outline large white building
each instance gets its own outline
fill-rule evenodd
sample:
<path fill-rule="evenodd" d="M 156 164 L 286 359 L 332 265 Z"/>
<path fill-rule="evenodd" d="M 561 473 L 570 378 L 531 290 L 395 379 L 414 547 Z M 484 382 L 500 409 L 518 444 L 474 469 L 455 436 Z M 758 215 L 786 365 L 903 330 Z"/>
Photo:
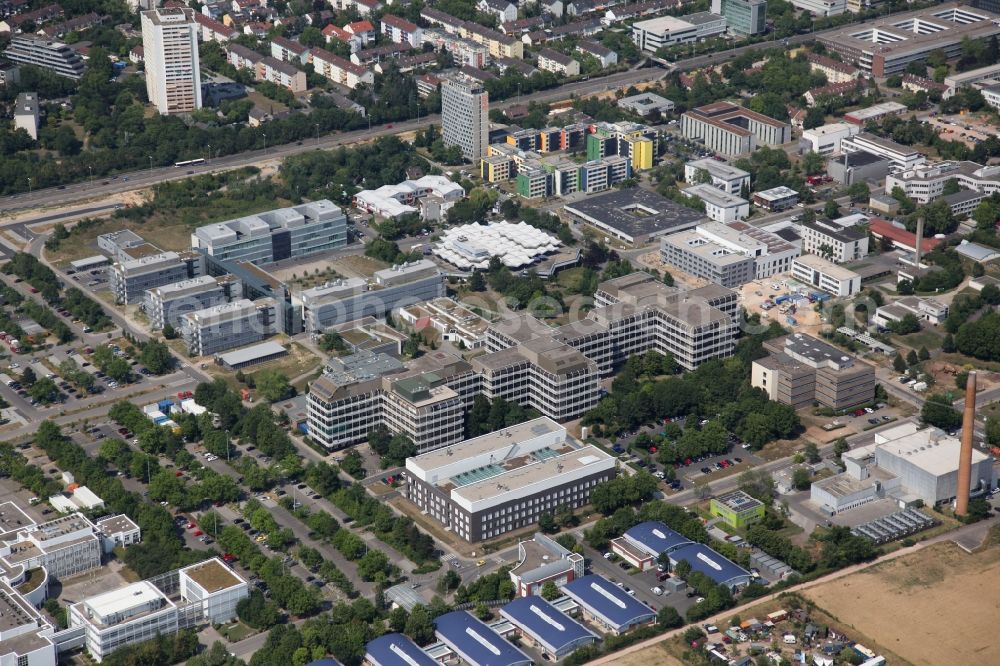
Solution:
<path fill-rule="evenodd" d="M 202 107 L 198 44 L 199 27 L 194 18 L 194 9 L 174 7 L 155 9 L 141 13 L 146 84 L 148 97 L 161 114 L 189 113 Z"/>
<path fill-rule="evenodd" d="M 807 284 L 829 293 L 836 297 L 849 297 L 861 291 L 861 279 L 860 275 L 819 256 L 811 254 L 805 254 L 792 261 L 792 273 L 795 278 Z"/>
<path fill-rule="evenodd" d="M 1000 191 L 1000 165 L 985 166 L 969 161 L 944 161 L 920 164 L 910 169 L 887 176 L 885 190 L 890 193 L 896 187 L 901 188 L 907 196 L 918 203 L 925 204 L 944 195 L 944 189 L 949 181 L 955 180 L 962 189 L 966 189 L 990 195 Z"/>
<path fill-rule="evenodd" d="M 954 500 L 959 491 L 958 476 L 960 440 L 932 427 L 924 428 L 912 421 L 906 421 L 892 428 L 876 433 L 874 444 L 856 448 L 844 454 L 845 472 L 814 483 L 811 490 L 811 501 L 830 513 L 840 513 L 883 498 L 891 498 L 903 505 L 911 505 L 919 499 L 931 507 Z M 981 495 L 996 487 L 996 475 L 991 457 L 973 447 L 970 487 L 961 491 Z"/>
<path fill-rule="evenodd" d="M 419 209 L 414 204 L 427 197 L 436 197 L 446 204 L 454 202 L 464 198 L 466 192 L 462 186 L 452 182 L 446 176 L 436 175 L 427 175 L 415 180 L 407 180 L 395 185 L 385 185 L 373 190 L 363 190 L 354 195 L 353 204 L 358 209 L 387 218 L 394 218 L 409 213 L 417 213 Z"/>
<path fill-rule="evenodd" d="M 855 227 L 847 227 L 820 220 L 813 222 L 803 222 L 798 227 L 802 242 L 803 253 L 819 255 L 836 263 L 841 263 L 859 260 L 867 257 L 869 240 L 866 232 Z"/>
<path fill-rule="evenodd" d="M 686 196 L 697 198 L 705 205 L 705 212 L 709 219 L 722 223 L 729 223 L 744 219 L 749 215 L 750 209 L 749 201 L 736 195 L 730 194 L 710 184 L 704 183 L 686 188 L 683 192 Z"/>
<path fill-rule="evenodd" d="M 814 16 L 827 17 L 843 14 L 846 10 L 847 6 L 847 0 L 792 0 L 792 5 L 796 8 L 813 14 Z"/>
<path fill-rule="evenodd" d="M 696 41 L 724 33 L 726 29 L 726 21 L 725 17 L 707 12 L 698 13 L 679 17 L 666 16 L 635 22 L 632 26 L 632 39 L 639 49 L 654 53 L 662 47 Z"/>
<path fill-rule="evenodd" d="M 733 156 L 751 152 L 761 145 L 775 146 L 787 143 L 791 138 L 791 127 L 789 123 L 777 120 L 726 101 L 720 101 L 689 110 L 681 116 L 681 132 L 685 138 L 702 140 L 707 148 L 715 152 Z"/>
<path fill-rule="evenodd" d="M 584 445 L 572 438 L 563 427 L 544 416 L 435 451 L 407 459 L 407 498 L 462 539 L 472 542 L 488 539 L 535 524 L 542 514 L 555 514 L 560 508 L 579 509 L 588 503 L 593 487 L 616 476 L 616 459 L 592 445 Z"/>
<path fill-rule="evenodd" d="M 181 316 L 186 313 L 204 309 L 241 297 L 242 293 L 242 285 L 238 279 L 230 275 L 218 277 L 204 275 L 145 290 L 144 305 L 145 313 L 149 320 L 151 328 L 158 330 L 163 328 L 168 323 L 175 328 L 180 325 Z"/>
<path fill-rule="evenodd" d="M 22 129 L 34 140 L 38 140 L 38 133 L 40 114 L 40 105 L 37 93 L 31 92 L 22 92 L 16 97 L 14 108 L 14 123 L 15 129 Z"/>
<path fill-rule="evenodd" d="M 68 615 L 70 628 L 81 627 L 85 635 L 84 646 L 94 661 L 100 662 L 117 649 L 164 635 L 175 634 L 179 629 L 203 623 L 221 624 L 234 618 L 236 603 L 249 594 L 247 583 L 219 559 L 215 558 L 160 576 L 154 581 L 140 581 L 119 589 L 108 591 L 70 605 Z"/>
<path fill-rule="evenodd" d="M 857 125 L 849 123 L 838 122 L 824 125 L 803 131 L 799 146 L 802 152 L 814 152 L 824 156 L 838 155 L 841 151 L 841 140 L 854 136 L 860 132 L 861 128 Z"/>
<path fill-rule="evenodd" d="M 862 132 L 854 136 L 841 138 L 841 152 L 849 154 L 860 152 L 867 152 L 887 159 L 896 167 L 901 170 L 909 170 L 926 161 L 926 157 L 917 150 L 865 132 Z"/>
<path fill-rule="evenodd" d="M 347 219 L 341 208 L 324 199 L 288 208 L 278 209 L 196 228 L 191 237 L 192 248 L 201 250 L 217 259 L 227 261 L 243 261 L 260 264 L 301 257 L 345 246 L 347 242 Z"/>
<path fill-rule="evenodd" d="M 185 313 L 180 317 L 179 334 L 187 346 L 188 353 L 193 357 L 214 355 L 226 350 L 258 343 L 281 330 L 276 301 L 272 298 L 266 297 L 252 301 L 242 298 L 203 309 Z"/>
<path fill-rule="evenodd" d="M 342 278 L 301 292 L 296 297 L 302 308 L 302 316 L 305 328 L 308 332 L 320 332 L 332 326 L 360 319 L 366 316 L 380 317 L 398 308 L 444 296 L 445 290 L 442 272 L 436 264 L 428 260 L 419 260 L 374 272 L 372 280 L 357 278 Z"/>
<path fill-rule="evenodd" d="M 505 266 L 514 269 L 529 265 L 548 254 L 556 251 L 563 244 L 558 239 L 539 229 L 524 223 L 495 222 L 488 225 L 470 224 L 450 228 L 444 231 L 438 244 L 434 246 L 433 252 L 442 259 L 464 270 L 475 269 L 486 270 L 492 257 L 499 257 Z"/>
<path fill-rule="evenodd" d="M 744 189 L 749 193 L 750 183 L 750 173 L 712 158 L 705 158 L 685 163 L 685 182 L 692 185 L 699 184 L 706 181 L 722 191 L 732 195 L 741 196 Z"/>
<path fill-rule="evenodd" d="M 109 285 L 117 303 L 124 304 L 138 303 L 143 300 L 147 290 L 178 282 L 202 275 L 204 271 L 204 259 L 196 252 L 177 252 L 169 251 L 141 256 L 133 259 L 123 259 L 115 262 L 109 272 Z"/>
<path fill-rule="evenodd" d="M 489 94 L 479 81 L 464 75 L 456 75 L 443 79 L 441 86 L 441 98 L 442 138 L 446 146 L 457 146 L 462 150 L 463 156 L 474 164 L 478 164 L 481 158 L 487 156 L 489 128 Z"/>

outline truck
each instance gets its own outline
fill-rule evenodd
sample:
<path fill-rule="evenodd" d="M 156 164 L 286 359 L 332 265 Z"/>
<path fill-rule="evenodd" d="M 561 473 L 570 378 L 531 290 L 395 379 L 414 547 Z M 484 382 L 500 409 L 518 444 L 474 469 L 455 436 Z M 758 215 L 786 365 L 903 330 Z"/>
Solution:
<path fill-rule="evenodd" d="M 774 299 L 774 304 L 779 305 L 789 301 L 791 297 L 787 294 L 782 294 Z"/>

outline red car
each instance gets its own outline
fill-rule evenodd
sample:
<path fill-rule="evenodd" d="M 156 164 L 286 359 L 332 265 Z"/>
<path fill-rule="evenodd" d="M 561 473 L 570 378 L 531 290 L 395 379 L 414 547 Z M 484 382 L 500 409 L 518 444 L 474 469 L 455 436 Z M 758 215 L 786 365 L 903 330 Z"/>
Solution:
<path fill-rule="evenodd" d="M 188 522 L 186 526 L 187 529 L 191 529 L 197 526 L 196 525 L 194 522 Z"/>
<path fill-rule="evenodd" d="M 688 466 L 692 464 L 692 459 L 690 458 L 686 458 L 684 461 L 685 466 Z"/>
<path fill-rule="evenodd" d="M 197 537 L 203 536 L 203 532 L 201 530 L 197 530 L 193 532 L 193 534 L 196 538 Z"/>
<path fill-rule="evenodd" d="M 656 446 L 650 446 L 649 451 L 649 452 L 653 454 L 657 453 L 658 450 Z"/>
<path fill-rule="evenodd" d="M 175 472 L 175 476 L 178 477 L 179 477 L 183 476 L 183 472 L 179 470 Z"/>
<path fill-rule="evenodd" d="M 227 562 L 230 562 L 236 559 L 234 555 L 230 553 L 224 553 L 223 556 L 223 560 Z"/>

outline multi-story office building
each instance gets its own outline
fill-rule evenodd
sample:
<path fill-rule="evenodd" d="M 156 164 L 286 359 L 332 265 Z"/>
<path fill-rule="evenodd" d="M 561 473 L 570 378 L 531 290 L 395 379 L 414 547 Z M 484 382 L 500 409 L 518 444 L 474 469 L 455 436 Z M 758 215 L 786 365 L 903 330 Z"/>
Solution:
<path fill-rule="evenodd" d="M 308 425 L 310 437 L 328 449 L 337 449 L 366 440 L 372 430 L 384 425 L 393 433 L 407 435 L 422 452 L 460 441 L 463 435 L 465 409 L 470 406 L 479 386 L 479 380 L 468 363 L 458 357 L 442 352 L 426 355 L 406 366 L 389 355 L 360 351 L 355 354 L 330 361 L 322 376 L 311 384 L 308 399 Z"/>
<path fill-rule="evenodd" d="M 661 241 L 661 257 L 664 262 L 678 267 L 691 274 L 730 288 L 735 288 L 755 279 L 764 279 L 773 275 L 790 271 L 792 261 L 801 253 L 795 245 L 772 233 L 742 222 L 726 224 L 713 222 L 700 225 L 695 229 L 664 237 Z"/>
<path fill-rule="evenodd" d="M 861 288 L 861 279 L 860 275 L 819 256 L 810 254 L 805 254 L 792 261 L 792 275 L 800 281 L 829 293 L 836 297 L 849 297 L 859 292 Z"/>
<path fill-rule="evenodd" d="M 728 33 L 743 37 L 764 33 L 766 29 L 766 16 L 767 0 L 712 0 L 710 12 L 725 17 Z"/>
<path fill-rule="evenodd" d="M 5 580 L 6 576 L 0 574 L 0 663 L 4 666 L 55 666 L 58 662 L 58 653 L 56 645 L 52 638 L 55 633 L 55 628 L 46 617 L 29 601 Z"/>
<path fill-rule="evenodd" d="M 22 528 L 6 533 L 0 533 L 0 560 L 7 567 L 19 567 L 26 571 L 38 567 L 44 568 L 48 576 L 57 579 L 97 569 L 101 565 L 103 549 L 100 533 L 84 515 L 75 513 L 36 525 L 27 520 Z M 4 511 L 13 504 L 4 504 Z"/>
<path fill-rule="evenodd" d="M 147 290 L 196 277 L 204 273 L 204 259 L 198 252 L 177 252 L 169 251 L 115 262 L 109 273 L 109 284 L 117 302 L 121 304 L 129 304 L 141 302 Z"/>
<path fill-rule="evenodd" d="M 795 8 L 808 12 L 819 17 L 828 17 L 842 14 L 846 11 L 847 5 L 847 0 L 792 0 L 792 3 Z"/>
<path fill-rule="evenodd" d="M 1000 191 L 1000 165 L 985 166 L 969 161 L 944 161 L 922 164 L 910 169 L 887 176 L 885 190 L 890 193 L 896 187 L 901 188 L 907 196 L 918 203 L 925 204 L 944 195 L 944 189 L 949 181 L 954 180 L 963 188 L 990 195 Z"/>
<path fill-rule="evenodd" d="M 975 9 L 959 2 L 948 2 L 911 12 L 889 15 L 861 25 L 852 24 L 819 36 L 819 41 L 829 50 L 840 54 L 844 59 L 876 77 L 887 77 L 904 71 L 909 63 L 926 60 L 930 53 L 939 50 L 949 59 L 961 56 L 963 40 L 984 41 L 1000 34 L 999 15 L 985 9 Z M 793 4 L 801 6 L 798 0 Z"/>
<path fill-rule="evenodd" d="M 287 208 L 279 209 L 200 227 L 193 232 L 191 238 L 192 247 L 223 261 L 246 261 L 257 265 L 293 258 L 301 257 L 342 247 L 347 244 L 347 219 L 341 208 L 326 199 Z"/>
<path fill-rule="evenodd" d="M 543 513 L 553 514 L 562 507 L 577 509 L 589 503 L 593 487 L 616 476 L 616 460 L 596 447 L 582 444 L 571 437 L 564 428 L 548 418 L 541 417 L 445 448 L 407 459 L 407 499 L 466 541 L 474 542 L 492 538 L 535 524 Z"/>
<path fill-rule="evenodd" d="M 476 163 L 487 154 L 489 127 L 489 95 L 480 82 L 466 75 L 454 75 L 443 80 L 441 87 L 442 113 L 442 137 L 446 146 L 459 146 L 466 159 Z"/>
<path fill-rule="evenodd" d="M 685 163 L 685 182 L 692 185 L 708 183 L 728 194 L 740 196 L 745 189 L 749 193 L 750 183 L 750 173 L 714 159 L 706 158 Z"/>
<path fill-rule="evenodd" d="M 216 558 L 159 576 L 153 580 L 141 581 L 73 603 L 68 608 L 69 627 L 83 629 L 85 648 L 92 658 L 99 663 L 116 650 L 133 644 L 176 633 L 179 629 L 205 623 L 221 624 L 234 618 L 236 603 L 249 595 L 248 584 L 220 560 Z"/>
<path fill-rule="evenodd" d="M 625 361 L 630 354 L 640 354 L 650 350 L 673 355 L 683 368 L 692 369 L 710 358 L 731 356 L 734 344 L 737 297 L 735 292 L 717 285 L 685 291 L 667 287 L 646 272 L 633 274 L 601 283 L 595 294 L 595 308 L 583 319 L 555 329 L 543 324 L 530 315 L 514 316 L 493 325 L 487 332 L 487 350 L 500 352 L 539 338 L 548 338 L 577 350 L 596 363 L 600 375 L 609 375 L 615 366 Z"/>
<path fill-rule="evenodd" d="M 783 144 L 791 140 L 791 126 L 786 122 L 782 122 L 739 106 L 730 102 L 721 101 L 690 110 L 681 116 L 681 131 L 686 139 L 701 139 L 706 147 L 716 152 L 728 155 L 736 155 L 751 152 L 761 145 L 773 146 Z"/>
<path fill-rule="evenodd" d="M 710 184 L 704 183 L 688 187 L 682 192 L 687 196 L 697 198 L 705 205 L 705 211 L 708 218 L 716 222 L 729 223 L 743 219 L 749 215 L 750 209 L 749 201 L 738 196 L 725 192 Z"/>
<path fill-rule="evenodd" d="M 848 155 L 858 152 L 866 152 L 889 160 L 893 166 L 901 170 L 910 170 L 926 161 L 926 157 L 918 151 L 910 147 L 864 132 L 862 132 L 854 136 L 841 138 L 841 151 Z"/>
<path fill-rule="evenodd" d="M 785 186 L 778 186 L 771 189 L 755 192 L 752 197 L 753 203 L 757 206 L 771 212 L 775 212 L 785 210 L 795 206 L 799 199 L 799 192 Z"/>
<path fill-rule="evenodd" d="M 302 307 L 302 317 L 307 331 L 314 332 L 322 331 L 334 325 L 356 320 L 366 316 L 380 317 L 397 308 L 431 300 L 445 295 L 443 275 L 436 264 L 428 260 L 419 260 L 375 272 L 371 281 L 359 278 L 348 278 L 340 279 L 304 291 L 296 296 Z"/>
<path fill-rule="evenodd" d="M 256 343 L 267 338 L 281 330 L 277 312 L 277 304 L 273 298 L 260 298 L 253 302 L 243 297 L 230 302 L 183 314 L 180 319 L 179 333 L 187 346 L 189 355 L 193 357 L 213 355 L 223 351 Z"/>
<path fill-rule="evenodd" d="M 29 34 L 14 35 L 9 46 L 4 52 L 5 57 L 14 62 L 24 65 L 33 65 L 52 72 L 60 76 L 76 80 L 81 78 L 85 70 L 86 66 L 80 55 L 66 44 L 40 36 Z"/>
<path fill-rule="evenodd" d="M 859 260 L 867 256 L 869 240 L 866 232 L 854 227 L 845 227 L 821 220 L 813 222 L 804 222 L 799 225 L 799 234 L 802 240 L 803 252 L 821 256 L 835 263 L 841 263 Z"/>
<path fill-rule="evenodd" d="M 151 103 L 155 105 L 161 114 L 188 113 L 202 107 L 198 44 L 200 29 L 194 18 L 194 9 L 174 7 L 155 9 L 141 13 L 147 94 Z"/>
<path fill-rule="evenodd" d="M 854 136 L 860 132 L 860 127 L 850 123 L 833 123 L 806 130 L 802 134 L 799 144 L 799 148 L 801 152 L 811 151 L 824 156 L 835 155 L 841 153 L 841 143 L 842 139 Z"/>
<path fill-rule="evenodd" d="M 664 16 L 636 22 L 632 26 L 632 40 L 640 50 L 654 53 L 663 47 L 697 41 L 724 33 L 727 25 L 726 18 L 717 14 L 708 12 L 701 12 L 680 17 Z"/>
<path fill-rule="evenodd" d="M 592 133 L 586 136 L 587 159 L 592 161 L 613 155 L 629 158 L 632 170 L 637 171 L 652 168 L 658 150 L 659 134 L 657 130 L 646 125 L 631 122 L 605 123 L 594 124 Z"/>
<path fill-rule="evenodd" d="M 874 368 L 818 339 L 802 334 L 794 334 L 769 340 L 764 343 L 764 348 L 770 355 L 752 362 L 751 385 L 765 391 L 770 399 L 798 408 L 818 402 L 822 406 L 838 410 L 871 402 L 874 398 L 876 378 Z"/>
<path fill-rule="evenodd" d="M 218 277 L 205 275 L 147 290 L 144 299 L 144 309 L 153 330 L 162 329 L 168 323 L 175 328 L 179 326 L 183 314 L 208 308 L 242 297 L 241 284 L 237 277 L 229 275 Z"/>

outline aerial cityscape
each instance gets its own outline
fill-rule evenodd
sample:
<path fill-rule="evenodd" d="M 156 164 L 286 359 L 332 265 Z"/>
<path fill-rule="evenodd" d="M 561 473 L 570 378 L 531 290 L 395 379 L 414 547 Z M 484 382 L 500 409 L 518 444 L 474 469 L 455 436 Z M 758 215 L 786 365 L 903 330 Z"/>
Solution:
<path fill-rule="evenodd" d="M 0 666 L 509 666 L 607 664 L 618 666 L 943 666 L 992 663 L 1000 582 L 1000 0 L 0 0 Z"/>

